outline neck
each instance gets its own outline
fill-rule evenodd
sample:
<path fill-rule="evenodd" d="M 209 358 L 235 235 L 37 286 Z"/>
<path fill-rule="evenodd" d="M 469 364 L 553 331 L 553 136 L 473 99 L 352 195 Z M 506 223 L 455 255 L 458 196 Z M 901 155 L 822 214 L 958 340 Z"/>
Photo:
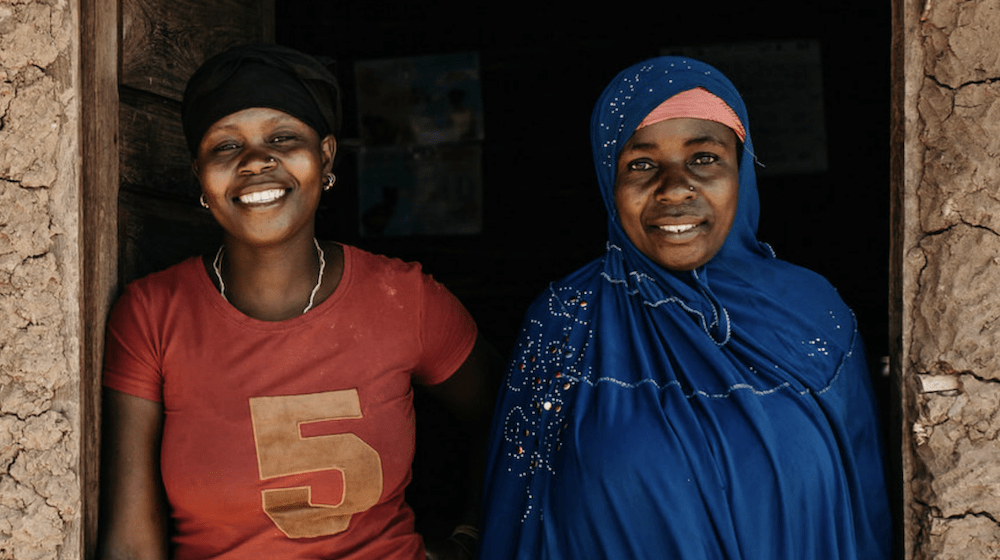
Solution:
<path fill-rule="evenodd" d="M 320 262 L 315 242 L 312 237 L 303 236 L 293 242 L 273 247 L 250 246 L 226 239 L 219 266 L 225 285 L 225 297 L 232 305 L 245 314 L 258 319 L 272 321 L 288 319 L 302 314 L 308 305 L 319 276 Z M 323 282 L 315 297 L 313 306 L 330 294 L 323 289 L 328 282 Z"/>

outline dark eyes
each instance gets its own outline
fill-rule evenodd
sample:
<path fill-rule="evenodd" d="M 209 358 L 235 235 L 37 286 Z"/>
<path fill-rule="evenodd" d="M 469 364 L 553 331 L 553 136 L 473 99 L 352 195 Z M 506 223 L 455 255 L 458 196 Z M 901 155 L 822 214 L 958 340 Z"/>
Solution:
<path fill-rule="evenodd" d="M 628 163 L 628 169 L 636 171 L 645 171 L 653 169 L 652 163 L 648 161 L 643 161 L 641 160 Z"/>
<path fill-rule="evenodd" d="M 237 144 L 232 142 L 226 142 L 218 145 L 213 148 L 211 152 L 217 153 L 221 153 L 239 148 Z"/>
<path fill-rule="evenodd" d="M 719 156 L 709 153 L 697 153 L 689 162 L 689 164 L 697 166 L 714 164 L 720 160 Z M 653 161 L 645 159 L 640 159 L 628 163 L 627 168 L 634 171 L 651 171 L 657 167 Z"/>
<path fill-rule="evenodd" d="M 217 153 L 223 153 L 239 149 L 241 146 L 238 142 L 232 141 L 225 141 L 213 147 L 212 152 Z M 296 140 L 299 136 L 292 134 L 280 134 L 272 137 L 269 141 L 270 144 L 275 145 L 283 145 Z"/>

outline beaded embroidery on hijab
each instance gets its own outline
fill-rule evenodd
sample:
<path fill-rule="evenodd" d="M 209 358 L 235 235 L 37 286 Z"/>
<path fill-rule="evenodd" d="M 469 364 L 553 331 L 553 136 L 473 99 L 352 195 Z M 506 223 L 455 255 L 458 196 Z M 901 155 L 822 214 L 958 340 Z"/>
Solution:
<path fill-rule="evenodd" d="M 329 134 L 336 134 L 340 124 L 340 92 L 336 77 L 315 58 L 290 48 L 277 45 L 260 43 L 237 46 L 211 57 L 189 78 L 182 104 L 182 123 L 189 150 L 194 155 L 202 138 L 209 127 L 221 118 L 247 108 L 262 107 L 280 110 L 297 118 L 313 128 L 321 139 Z"/>

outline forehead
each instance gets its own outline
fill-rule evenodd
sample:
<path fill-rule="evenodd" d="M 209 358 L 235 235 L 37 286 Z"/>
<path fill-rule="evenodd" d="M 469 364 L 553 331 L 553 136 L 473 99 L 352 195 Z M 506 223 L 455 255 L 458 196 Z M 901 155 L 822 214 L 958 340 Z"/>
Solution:
<path fill-rule="evenodd" d="M 736 133 L 728 127 L 718 122 L 694 118 L 675 118 L 658 122 L 641 128 L 634 132 L 623 148 L 623 153 L 631 150 L 670 146 L 682 147 L 705 144 L 715 144 L 724 148 L 732 148 L 735 152 L 736 144 Z"/>
<path fill-rule="evenodd" d="M 221 118 L 211 125 L 206 133 L 218 130 L 251 126 L 268 126 L 282 124 L 300 125 L 307 127 L 309 126 L 299 119 L 283 111 L 266 107 L 251 107 L 232 113 Z"/>

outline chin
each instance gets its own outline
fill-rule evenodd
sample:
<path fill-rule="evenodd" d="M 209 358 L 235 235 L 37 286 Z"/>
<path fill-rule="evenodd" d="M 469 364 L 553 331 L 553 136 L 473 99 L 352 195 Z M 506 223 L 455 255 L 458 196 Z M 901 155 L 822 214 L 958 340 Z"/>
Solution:
<path fill-rule="evenodd" d="M 661 267 L 673 272 L 686 272 L 694 270 L 710 261 L 713 255 L 700 254 L 696 255 L 679 255 L 675 254 L 645 255 Z"/>

